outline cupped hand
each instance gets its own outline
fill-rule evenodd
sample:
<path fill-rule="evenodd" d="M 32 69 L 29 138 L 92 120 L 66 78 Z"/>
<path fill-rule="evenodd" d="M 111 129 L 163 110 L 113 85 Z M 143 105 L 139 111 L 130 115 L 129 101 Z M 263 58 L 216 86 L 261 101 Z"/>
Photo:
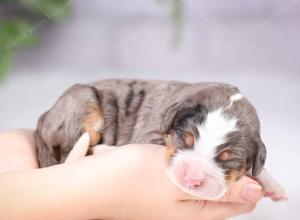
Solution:
<path fill-rule="evenodd" d="M 169 220 L 196 219 L 207 220 L 222 219 L 241 214 L 251 212 L 262 195 L 261 186 L 252 179 L 245 177 L 231 185 L 224 197 L 217 201 L 207 201 L 187 195 L 178 189 L 168 178 L 165 172 L 165 150 L 164 146 L 139 144 L 123 146 L 119 148 L 106 146 L 98 146 L 93 150 L 99 154 L 84 158 L 85 152 L 88 148 L 89 138 L 85 135 L 76 144 L 67 161 L 67 165 L 61 165 L 54 168 L 27 174 L 33 176 L 32 180 L 39 176 L 48 176 L 47 181 L 43 178 L 35 181 L 46 181 L 43 185 L 51 181 L 50 177 L 54 180 L 52 188 L 60 192 L 60 184 L 56 184 L 55 179 L 63 179 L 67 182 L 72 182 L 73 187 L 64 188 L 64 193 L 70 195 L 69 207 L 74 207 L 72 216 L 76 216 L 80 212 L 85 212 L 81 215 L 96 219 L 106 219 L 155 220 L 160 219 Z M 19 130 L 2 134 L 0 138 L 0 147 L 1 153 L 0 168 L 5 171 L 19 171 L 37 168 L 37 164 L 32 131 L 28 130 Z M 68 207 L 55 206 L 57 216 L 62 215 L 61 219 L 68 219 L 63 212 Z M 4 157 L 9 163 L 2 162 Z"/>
<path fill-rule="evenodd" d="M 162 219 L 166 220 L 199 219 L 206 220 L 223 219 L 253 211 L 257 202 L 262 198 L 262 190 L 260 185 L 252 179 L 245 177 L 234 183 L 229 187 L 227 192 L 222 198 L 217 201 L 205 201 L 191 196 L 179 190 L 168 178 L 165 172 L 165 148 L 157 145 L 138 144 L 122 146 L 121 148 L 98 145 L 94 150 L 100 154 L 91 157 L 107 164 L 107 176 L 115 181 L 108 181 L 107 191 L 111 195 L 106 198 L 112 198 L 113 201 L 106 201 L 111 205 L 107 210 L 107 215 L 103 216 L 103 209 L 99 216 L 113 219 L 150 220 Z M 85 143 L 89 143 L 85 136 L 85 139 L 81 139 L 73 151 L 72 158 L 69 162 L 76 159 L 76 151 L 81 158 Z M 103 191 L 100 187 L 99 191 L 95 190 L 96 194 L 103 195 Z M 105 163 L 105 159 L 111 161 L 111 163 Z"/>

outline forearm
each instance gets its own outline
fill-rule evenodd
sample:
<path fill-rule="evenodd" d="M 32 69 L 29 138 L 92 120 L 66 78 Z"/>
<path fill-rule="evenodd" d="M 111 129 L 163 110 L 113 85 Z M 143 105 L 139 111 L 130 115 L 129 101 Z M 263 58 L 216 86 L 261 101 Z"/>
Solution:
<path fill-rule="evenodd" d="M 12 173 L 0 174 L 0 207 L 1 219 L 12 219 L 17 220 L 26 219 L 85 219 L 106 218 L 110 213 L 115 204 L 111 204 L 113 195 L 110 182 L 116 178 L 112 175 L 113 171 L 110 167 L 111 173 L 107 172 L 106 167 L 111 165 L 109 159 L 104 157 L 100 159 L 96 160 L 90 157 L 68 165 L 64 164 L 48 168 L 19 173 Z M 104 193 L 100 195 L 95 194 L 95 191 Z"/>
<path fill-rule="evenodd" d="M 0 132 L 0 172 L 5 172 L 30 170 L 38 167 L 36 156 L 36 152 L 33 135 L 32 130 L 28 129 L 18 129 L 16 130 L 12 130 L 5 132 Z"/>

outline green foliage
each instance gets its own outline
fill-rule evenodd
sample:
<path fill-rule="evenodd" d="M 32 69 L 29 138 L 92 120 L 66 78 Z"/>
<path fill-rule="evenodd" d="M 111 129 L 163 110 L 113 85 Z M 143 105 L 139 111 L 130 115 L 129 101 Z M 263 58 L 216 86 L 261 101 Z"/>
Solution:
<path fill-rule="evenodd" d="M 183 17 L 183 0 L 172 0 L 171 11 L 171 19 L 173 22 L 174 23 L 178 25 L 181 24 Z"/>
<path fill-rule="evenodd" d="M 180 25 L 182 23 L 183 19 L 184 5 L 183 0 L 155 0 L 161 4 L 167 4 L 167 5 L 169 9 L 169 13 L 171 22 L 176 26 Z"/>
<path fill-rule="evenodd" d="M 171 9 L 171 19 L 173 23 L 173 42 L 174 46 L 178 46 L 181 40 L 182 29 L 183 15 L 183 0 L 173 0 L 173 3 Z"/>
<path fill-rule="evenodd" d="M 2 22 L 0 22 L 0 80 L 4 78 L 11 65 L 13 55 L 15 50 L 20 47 L 34 44 L 37 40 L 37 30 L 42 26 L 39 24 L 45 24 L 51 21 L 58 21 L 63 19 L 69 15 L 70 5 L 70 0 L 19 0 L 17 1 L 33 14 L 39 15 L 41 20 L 38 22 L 28 21 L 21 16 L 13 17 Z M 179 44 L 181 36 L 181 30 L 183 18 L 183 0 L 155 0 L 160 3 L 167 5 L 169 12 L 173 30 L 173 43 L 175 47 Z M 0 4 L 6 4 L 15 3 L 17 0 L 0 0 Z"/>
<path fill-rule="evenodd" d="M 26 7 L 35 12 L 45 16 L 50 19 L 59 20 L 65 18 L 69 13 L 69 0 L 21 0 L 21 1 Z"/>
<path fill-rule="evenodd" d="M 163 4 L 167 4 L 169 11 L 170 20 L 172 24 L 173 33 L 172 38 L 173 36 L 172 42 L 174 47 L 178 46 L 181 40 L 182 28 L 183 22 L 184 8 L 184 4 L 183 0 L 156 0 L 160 3 Z"/>
<path fill-rule="evenodd" d="M 8 20 L 10 21 L 1 22 L 0 25 L 0 79 L 3 79 L 10 66 L 12 57 L 13 50 L 18 47 L 33 44 L 36 40 L 35 36 L 33 32 L 32 27 L 28 22 L 17 20 Z"/>
<path fill-rule="evenodd" d="M 6 49 L 13 49 L 13 48 L 25 45 L 31 44 L 35 42 L 35 36 L 33 32 L 33 28 L 31 24 L 25 21 L 15 20 L 11 20 L 3 22 L 2 22 L 0 26 L 0 44 Z"/>
<path fill-rule="evenodd" d="M 20 3 L 32 13 L 40 16 L 40 21 L 35 22 L 28 20 L 21 16 L 15 17 L 10 17 L 0 22 L 0 80 L 4 79 L 7 72 L 10 68 L 14 52 L 17 48 L 25 46 L 32 45 L 37 41 L 37 30 L 42 26 L 39 24 L 45 24 L 51 21 L 57 21 L 65 18 L 69 13 L 69 0 L 21 0 Z M 9 4 L 11 1 L 0 0 L 0 8 L 2 4 Z"/>
<path fill-rule="evenodd" d="M 8 71 L 11 64 L 12 54 L 10 50 L 6 50 L 2 48 L 0 48 L 0 81 L 4 79 L 6 75 L 7 71 Z"/>

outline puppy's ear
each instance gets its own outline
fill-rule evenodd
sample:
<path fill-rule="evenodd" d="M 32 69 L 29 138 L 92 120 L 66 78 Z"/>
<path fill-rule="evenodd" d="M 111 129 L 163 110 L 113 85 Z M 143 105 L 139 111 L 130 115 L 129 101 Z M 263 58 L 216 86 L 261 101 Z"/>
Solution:
<path fill-rule="evenodd" d="M 263 142 L 261 141 L 259 141 L 259 142 L 256 154 L 254 156 L 252 171 L 252 176 L 255 177 L 258 175 L 259 175 L 263 168 L 266 158 L 266 148 Z"/>
<path fill-rule="evenodd" d="M 175 118 L 177 114 L 182 108 L 182 104 L 178 103 L 175 103 L 169 107 L 163 112 L 162 117 L 160 128 L 160 132 L 163 134 L 166 134 L 171 128 L 174 122 Z"/>

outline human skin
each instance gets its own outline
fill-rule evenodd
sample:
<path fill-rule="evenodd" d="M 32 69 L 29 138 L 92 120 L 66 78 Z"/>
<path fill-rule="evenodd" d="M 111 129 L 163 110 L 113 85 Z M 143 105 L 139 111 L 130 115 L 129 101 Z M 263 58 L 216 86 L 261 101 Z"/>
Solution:
<path fill-rule="evenodd" d="M 9 157 L 14 160 L 19 157 L 18 161 L 22 168 L 18 170 L 18 166 L 9 166 L 6 171 L 15 171 L 0 174 L 0 207 L 1 219 L 12 219 L 16 220 L 27 219 L 112 219 L 149 220 L 160 219 L 169 220 L 196 219 L 206 220 L 223 219 L 252 211 L 256 203 L 262 196 L 261 187 L 252 179 L 245 177 L 231 185 L 224 197 L 217 201 L 206 201 L 189 196 L 181 191 L 169 181 L 165 173 L 165 148 L 157 145 L 129 145 L 118 148 L 106 147 L 105 153 L 95 155 L 79 159 L 74 154 L 68 163 L 42 169 L 38 169 L 32 144 L 32 132 L 19 130 L 0 134 L 0 167 L 4 167 L 2 153 L 6 149 L 16 157 Z M 23 159 L 30 156 L 32 160 Z M 18 148 L 23 149 L 19 154 Z"/>
<path fill-rule="evenodd" d="M 33 131 L 30 129 L 17 129 L 4 132 L 0 132 L 0 172 L 15 171 L 21 171 L 33 169 L 38 167 L 36 156 L 35 144 L 34 142 Z"/>

